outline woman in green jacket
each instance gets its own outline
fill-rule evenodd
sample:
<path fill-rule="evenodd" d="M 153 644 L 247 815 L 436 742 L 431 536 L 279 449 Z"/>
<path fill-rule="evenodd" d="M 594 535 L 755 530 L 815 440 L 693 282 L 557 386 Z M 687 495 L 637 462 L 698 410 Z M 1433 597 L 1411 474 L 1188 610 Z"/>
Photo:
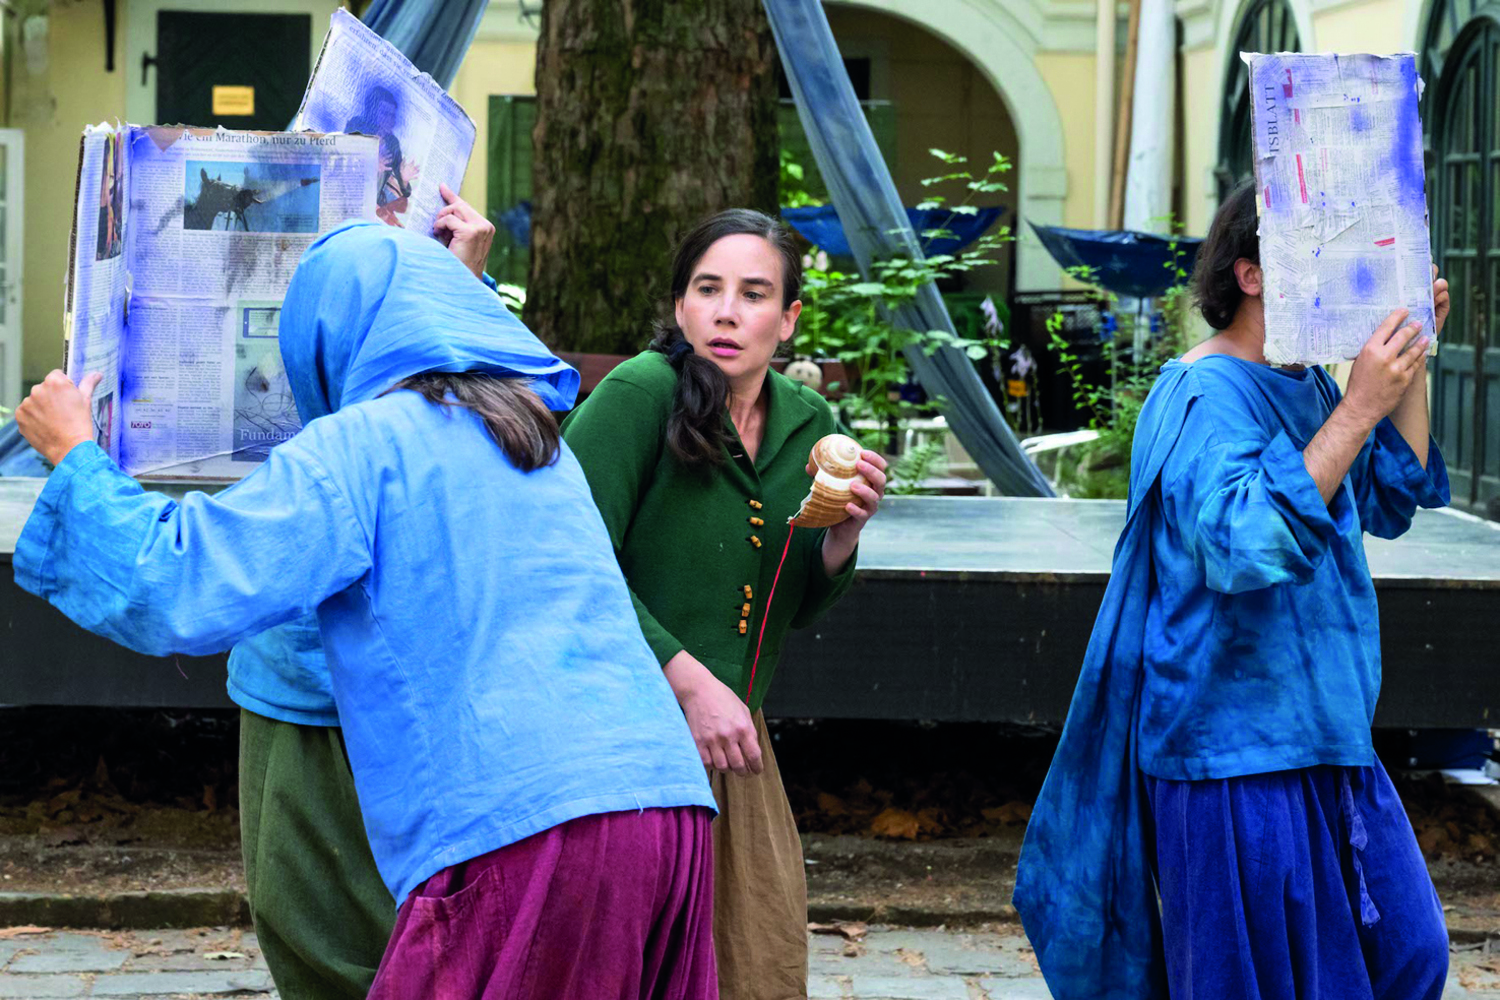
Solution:
<path fill-rule="evenodd" d="M 823 398 L 769 368 L 778 346 L 792 337 L 800 310 L 800 258 L 785 228 L 760 212 L 732 209 L 705 220 L 682 240 L 674 261 L 671 284 L 672 322 L 661 326 L 647 351 L 615 368 L 563 424 L 564 438 L 583 466 L 634 598 L 642 629 L 676 694 L 711 778 L 720 813 L 715 823 L 715 941 L 724 1000 L 787 1000 L 806 997 L 806 886 L 800 842 L 760 711 L 788 629 L 812 624 L 852 582 L 859 531 L 876 511 L 885 486 L 885 460 L 865 450 L 856 468 L 869 485 L 854 485 L 847 521 L 822 531 L 788 527 L 810 485 L 808 463 L 813 444 L 837 428 Z"/>

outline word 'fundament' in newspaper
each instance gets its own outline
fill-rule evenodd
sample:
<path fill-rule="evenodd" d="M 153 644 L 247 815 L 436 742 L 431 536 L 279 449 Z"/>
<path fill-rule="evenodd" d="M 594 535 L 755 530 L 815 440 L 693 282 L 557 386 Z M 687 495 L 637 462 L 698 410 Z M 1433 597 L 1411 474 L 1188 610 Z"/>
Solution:
<path fill-rule="evenodd" d="M 475 141 L 476 127 L 465 111 L 427 74 L 418 70 L 400 51 L 342 8 L 333 13 L 329 31 L 292 129 L 323 132 L 363 133 L 380 139 L 376 213 L 382 221 L 428 235 L 444 203 L 438 185 L 445 184 L 456 193 L 460 188 Z"/>
<path fill-rule="evenodd" d="M 82 139 L 65 306 L 66 371 L 76 381 L 91 371 L 104 375 L 92 399 L 95 440 L 130 475 L 159 480 L 232 481 L 247 475 L 276 446 L 301 428 L 278 348 L 280 303 L 303 251 L 320 235 L 350 218 L 374 218 L 379 140 L 366 136 L 103 125 L 87 128 Z"/>
<path fill-rule="evenodd" d="M 1249 64 L 1266 334 L 1265 355 L 1271 364 L 1318 364 L 1353 359 L 1383 319 L 1395 308 L 1407 308 L 1426 334 L 1435 334 L 1429 227 L 1423 167 L 1422 132 L 1418 104 L 1422 89 L 1413 55 L 1241 54 Z"/>

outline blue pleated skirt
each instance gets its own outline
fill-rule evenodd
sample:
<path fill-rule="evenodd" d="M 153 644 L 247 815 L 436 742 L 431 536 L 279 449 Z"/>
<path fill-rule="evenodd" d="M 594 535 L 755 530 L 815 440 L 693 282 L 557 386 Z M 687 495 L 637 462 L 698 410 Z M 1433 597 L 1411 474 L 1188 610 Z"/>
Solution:
<path fill-rule="evenodd" d="M 1321 767 L 1205 781 L 1146 780 L 1155 824 L 1156 869 L 1171 997 L 1178 1000 L 1432 1000 L 1440 998 L 1448 969 L 1448 941 L 1441 906 L 1396 790 L 1378 761 L 1371 767 Z"/>

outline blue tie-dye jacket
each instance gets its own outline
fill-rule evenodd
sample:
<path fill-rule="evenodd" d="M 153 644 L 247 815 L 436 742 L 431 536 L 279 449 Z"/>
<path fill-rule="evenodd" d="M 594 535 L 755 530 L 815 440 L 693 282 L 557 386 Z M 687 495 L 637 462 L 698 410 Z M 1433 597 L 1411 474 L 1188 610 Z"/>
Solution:
<path fill-rule="evenodd" d="M 1225 777 L 1325 764 L 1369 764 L 1369 730 L 1380 682 L 1378 610 L 1363 552 L 1362 532 L 1393 538 L 1405 531 L 1416 508 L 1446 505 L 1449 481 L 1435 442 L 1425 470 L 1389 420 L 1371 435 L 1331 503 L 1325 504 L 1303 463 L 1302 451 L 1339 401 L 1338 387 L 1322 368 L 1292 373 L 1216 354 L 1190 364 L 1166 364 L 1141 413 L 1135 436 L 1127 521 L 1058 749 L 1027 830 L 1014 899 L 1056 1000 L 1167 997 L 1143 774 L 1183 780 Z"/>

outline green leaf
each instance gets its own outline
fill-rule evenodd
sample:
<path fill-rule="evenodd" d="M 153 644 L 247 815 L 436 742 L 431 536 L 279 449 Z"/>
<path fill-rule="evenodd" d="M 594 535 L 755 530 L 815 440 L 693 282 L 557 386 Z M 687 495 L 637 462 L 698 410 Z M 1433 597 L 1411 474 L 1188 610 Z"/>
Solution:
<path fill-rule="evenodd" d="M 985 359 L 989 353 L 987 348 L 979 345 L 967 347 L 966 353 L 971 360 L 977 361 Z"/>
<path fill-rule="evenodd" d="M 868 297 L 877 297 L 885 295 L 888 291 L 886 284 L 874 282 L 859 282 L 850 285 L 848 289 L 852 294 Z"/>
<path fill-rule="evenodd" d="M 921 182 L 925 185 L 934 184 L 958 180 L 972 180 L 972 174 L 966 170 L 951 173 L 937 177 L 927 178 Z"/>
<path fill-rule="evenodd" d="M 957 154 L 950 153 L 940 149 L 934 148 L 930 148 L 928 153 L 948 164 L 955 164 L 967 162 L 967 157 Z"/>

